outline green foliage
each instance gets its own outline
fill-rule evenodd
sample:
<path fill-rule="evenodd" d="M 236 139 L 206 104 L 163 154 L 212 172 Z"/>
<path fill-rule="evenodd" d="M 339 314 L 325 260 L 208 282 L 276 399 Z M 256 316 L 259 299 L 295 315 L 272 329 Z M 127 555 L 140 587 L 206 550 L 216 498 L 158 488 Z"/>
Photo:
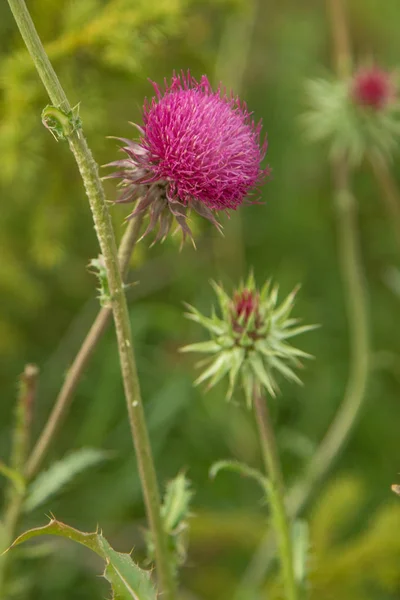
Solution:
<path fill-rule="evenodd" d="M 399 502 L 387 503 L 371 514 L 367 507 L 368 497 L 367 490 L 355 479 L 343 479 L 331 483 L 324 492 L 310 524 L 313 558 L 311 582 L 312 586 L 312 599 L 320 598 L 329 590 L 334 596 L 339 595 L 343 598 L 358 598 L 362 599 L 373 598 L 373 587 L 383 593 L 394 593 L 398 589 L 399 579 L 400 541 L 398 534 L 400 524 L 400 507 Z M 355 517 L 359 523 L 358 534 L 349 537 Z"/>
<path fill-rule="evenodd" d="M 47 501 L 75 478 L 77 475 L 109 458 L 109 453 L 101 450 L 89 448 L 83 448 L 71 453 L 59 461 L 52 464 L 47 470 L 40 473 L 29 486 L 27 496 L 24 507 L 26 512 L 32 511 Z"/>
<path fill-rule="evenodd" d="M 190 482 L 183 473 L 179 473 L 175 478 L 168 482 L 163 502 L 161 508 L 161 512 L 164 528 L 168 536 L 170 551 L 170 555 L 175 573 L 177 574 L 178 568 L 184 564 L 187 556 L 188 536 L 188 519 L 190 515 L 190 503 L 193 496 L 193 492 Z M 154 544 L 152 538 L 151 532 L 147 530 L 146 535 L 148 558 L 149 562 L 154 560 Z"/>
<path fill-rule="evenodd" d="M 398 502 L 388 502 L 371 514 L 368 505 L 368 497 L 367 490 L 360 480 L 349 477 L 334 480 L 327 486 L 311 515 L 309 526 L 309 552 L 305 546 L 309 573 L 309 583 L 308 587 L 310 600 L 339 597 L 345 599 L 365 600 L 389 597 L 397 592 L 399 581 L 400 541 L 398 534 L 400 523 L 400 506 Z M 268 587 L 272 598 L 278 598 L 280 586 L 276 581 Z"/>
<path fill-rule="evenodd" d="M 82 532 L 52 518 L 48 525 L 30 530 L 22 534 L 15 540 L 10 549 L 34 537 L 45 535 L 51 535 L 60 536 L 83 545 L 97 554 L 106 562 L 104 577 L 110 582 L 113 593 L 113 600 L 156 600 L 156 592 L 150 580 L 150 573 L 139 568 L 133 561 L 129 554 L 120 553 L 115 551 L 101 533 L 88 533 Z"/>
<path fill-rule="evenodd" d="M 143 98 L 152 94 L 150 79 L 160 82 L 175 69 L 190 68 L 196 77 L 206 72 L 216 83 L 225 74 L 222 82 L 240 92 L 258 120 L 262 116 L 269 143 L 267 158 L 274 176 L 260 191 L 262 204 L 244 207 L 224 221 L 224 238 L 219 238 L 199 219 L 193 223 L 199 250 L 178 252 L 179 239 L 149 250 L 142 241 L 135 251 L 130 278 L 141 282 L 129 292 L 135 346 L 160 484 L 186 467 L 196 490 L 187 567 L 181 570 L 183 596 L 212 600 L 232 600 L 268 526 L 258 490 L 246 477 L 223 476 L 210 483 L 207 476 L 209 465 L 228 455 L 257 469 L 259 450 L 250 413 L 224 401 L 225 387 L 217 386 L 205 396 L 192 387 L 192 358 L 178 353 L 179 346 L 192 343 L 200 333 L 197 325 L 182 320 L 181 307 L 183 298 L 206 314 L 213 300 L 207 279 L 222 280 L 226 289 L 232 289 L 252 264 L 260 279 L 272 274 L 286 296 L 295 281 L 303 282 L 295 310 L 308 322 L 322 323 L 321 331 L 303 338 L 302 349 L 317 357 L 301 375 L 304 387 L 288 385 L 282 378 L 282 396 L 274 415 L 286 479 L 296 480 L 308 455 L 321 439 L 342 397 L 349 357 L 348 333 L 337 261 L 337 244 L 331 201 L 331 177 L 322 148 L 306 143 L 298 119 L 304 108 L 304 82 L 331 68 L 329 23 L 321 3 L 257 3 L 244 43 L 237 34 L 245 20 L 239 3 L 188 1 L 173 4 L 168 18 L 168 2 L 116 2 L 108 0 L 37 0 L 28 4 L 72 103 L 80 103 L 81 120 L 98 164 L 114 159 L 116 146 L 106 135 L 131 136 L 129 121 L 139 122 Z M 82 184 L 65 144 L 56 144 L 41 123 L 40 114 L 48 100 L 24 49 L 5 2 L 0 3 L 0 196 L 0 378 L 1 382 L 0 453 L 6 465 L 16 381 L 25 361 L 34 361 L 41 366 L 40 388 L 34 411 L 32 443 L 49 413 L 65 374 L 98 309 L 94 279 L 85 269 L 89 258 L 99 254 Z M 346 541 L 355 541 L 377 514 L 400 499 L 389 490 L 399 471 L 400 370 L 398 325 L 399 298 L 383 281 L 389 268 L 399 269 L 399 253 L 379 190 L 366 171 L 359 171 L 354 180 L 365 275 L 368 282 L 373 346 L 372 369 L 365 410 L 335 472 L 348 468 L 366 483 L 346 528 Z M 53 456 L 64 456 L 73 445 L 115 449 L 117 458 L 100 469 L 88 470 L 71 492 L 57 497 L 56 513 L 66 515 L 81 529 L 95 529 L 97 521 L 128 550 L 134 543 L 139 553 L 144 516 L 124 403 L 114 336 L 112 330 L 98 348 L 76 394 L 76 399 L 52 449 Z M 108 597 L 100 580 L 71 544 L 41 560 L 21 558 L 14 563 L 15 585 L 30 578 L 24 597 L 45 600 L 83 600 Z M 395 67 L 399 60 L 398 27 L 400 8 L 398 0 L 347 2 L 358 57 L 372 53 L 382 66 Z M 359 600 L 394 600 L 400 594 L 392 573 L 392 593 L 377 585 L 375 567 L 356 555 L 348 569 L 357 582 Z M 335 588 L 327 575 L 312 595 L 320 600 L 353 598 L 348 577 L 333 574 Z M 379 568 L 395 569 L 397 528 L 376 550 Z M 325 516 L 326 538 L 337 558 L 343 553 L 342 530 L 329 531 L 336 518 L 333 505 Z M 120 206 L 111 208 L 117 235 L 121 237 L 125 213 Z M 316 573 L 316 526 L 311 531 L 311 570 Z M 309 441 L 299 453 L 288 446 L 297 446 L 297 433 Z M 105 182 L 109 201 L 115 199 L 115 187 Z M 392 165 L 395 182 L 400 182 L 398 163 Z M 144 16 L 157 11 L 150 28 Z M 36 513 L 25 517 L 35 525 Z M 251 4 L 244 2 L 247 19 Z M 330 573 L 327 557 L 322 568 Z"/>

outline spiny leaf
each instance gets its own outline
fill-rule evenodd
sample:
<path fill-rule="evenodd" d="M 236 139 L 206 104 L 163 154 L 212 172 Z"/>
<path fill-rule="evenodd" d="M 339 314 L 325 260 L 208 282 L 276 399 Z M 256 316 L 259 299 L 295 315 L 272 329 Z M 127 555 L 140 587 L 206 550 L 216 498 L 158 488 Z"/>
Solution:
<path fill-rule="evenodd" d="M 10 549 L 32 538 L 44 535 L 52 535 L 64 537 L 83 545 L 99 555 L 106 563 L 104 577 L 110 582 L 113 592 L 113 600 L 156 600 L 156 592 L 149 577 L 149 573 L 139 568 L 133 561 L 130 555 L 113 550 L 106 539 L 98 532 L 90 533 L 82 532 L 52 518 L 48 525 L 30 530 L 22 534 L 15 540 Z"/>
<path fill-rule="evenodd" d="M 28 491 L 28 495 L 24 507 L 26 512 L 32 511 L 58 492 L 77 475 L 83 471 L 109 458 L 109 454 L 101 450 L 89 448 L 84 448 L 71 453 L 59 461 L 50 466 L 48 470 L 41 473 L 38 476 L 32 483 Z"/>

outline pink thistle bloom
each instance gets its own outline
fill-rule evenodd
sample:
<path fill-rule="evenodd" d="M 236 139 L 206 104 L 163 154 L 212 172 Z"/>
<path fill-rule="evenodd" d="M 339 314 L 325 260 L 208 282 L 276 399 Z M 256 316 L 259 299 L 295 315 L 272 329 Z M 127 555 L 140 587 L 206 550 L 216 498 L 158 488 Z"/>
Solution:
<path fill-rule="evenodd" d="M 393 82 L 390 73 L 375 67 L 360 69 L 354 76 L 351 86 L 351 95 L 354 102 L 360 106 L 369 107 L 377 111 L 384 109 L 395 98 L 395 91 Z"/>
<path fill-rule="evenodd" d="M 187 221 L 187 213 L 191 208 L 221 229 L 214 212 L 238 209 L 250 192 L 259 185 L 269 172 L 268 168 L 262 170 L 260 163 L 266 155 L 267 141 L 260 142 L 261 123 L 255 124 L 245 104 L 232 95 L 228 96 L 221 87 L 213 91 L 207 77 L 203 75 L 199 83 L 189 74 L 174 75 L 169 85 L 165 79 L 163 91 L 153 82 L 156 95 L 143 104 L 143 127 L 137 127 L 140 133 L 139 141 L 121 138 L 126 158 L 105 166 L 116 166 L 118 170 L 108 177 L 121 178 L 122 192 L 117 202 L 136 202 L 136 206 L 128 219 L 149 210 L 150 220 L 145 235 L 160 225 L 156 240 L 165 239 L 174 217 L 182 231 L 183 237 L 192 237 Z"/>

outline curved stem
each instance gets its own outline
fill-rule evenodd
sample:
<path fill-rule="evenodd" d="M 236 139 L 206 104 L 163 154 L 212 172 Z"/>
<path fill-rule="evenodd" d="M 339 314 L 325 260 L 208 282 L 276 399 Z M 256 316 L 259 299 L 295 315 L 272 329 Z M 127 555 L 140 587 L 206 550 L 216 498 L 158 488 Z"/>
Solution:
<path fill-rule="evenodd" d="M 112 309 L 107 306 L 100 309 L 73 362 L 70 368 L 47 421 L 29 457 L 26 465 L 25 474 L 28 480 L 33 478 L 40 468 L 48 449 L 60 427 L 73 399 L 76 388 L 98 344 L 108 327 L 112 316 Z M 139 214 L 135 219 L 130 221 L 121 242 L 118 255 L 122 275 L 125 279 L 128 270 L 129 262 L 134 246 L 139 236 L 143 217 Z"/>
<path fill-rule="evenodd" d="M 285 506 L 283 480 L 273 427 L 271 421 L 268 405 L 265 399 L 260 394 L 255 393 L 253 398 L 254 408 L 264 463 L 271 489 L 270 505 L 273 522 L 276 532 L 280 557 L 284 587 L 286 592 L 286 600 L 296 600 L 299 596 L 295 577 L 293 561 L 293 552 L 289 520 Z"/>
<path fill-rule="evenodd" d="M 351 347 L 350 372 L 343 400 L 333 421 L 307 468 L 304 479 L 292 489 L 288 497 L 288 507 L 291 514 L 299 513 L 307 501 L 314 487 L 331 467 L 334 460 L 343 448 L 358 418 L 365 394 L 368 372 L 369 360 L 368 318 L 359 244 L 356 222 L 356 202 L 348 187 L 348 175 L 346 165 L 341 161 L 335 168 L 336 203 L 339 241 L 338 250 L 343 282 L 346 298 L 350 343 Z"/>
<path fill-rule="evenodd" d="M 306 470 L 304 478 L 290 490 L 287 499 L 287 509 L 291 517 L 295 518 L 304 507 L 317 483 L 325 476 L 347 441 L 357 421 L 364 399 L 367 382 L 369 362 L 368 315 L 364 282 L 356 219 L 356 203 L 350 191 L 348 166 L 344 160 L 340 160 L 332 165 L 334 177 L 338 232 L 338 251 L 344 289 L 349 327 L 350 349 L 350 370 L 344 396 L 335 417 Z M 327 0 L 327 8 L 331 24 L 333 43 L 333 56 L 338 76 L 343 79 L 347 78 L 350 72 L 352 62 L 350 40 L 343 0 Z M 257 586 L 262 580 L 270 564 L 274 552 L 271 537 L 267 534 L 256 551 L 246 571 L 241 583 L 239 592 L 247 586 Z"/>
<path fill-rule="evenodd" d="M 169 560 L 168 542 L 160 513 L 160 496 L 144 412 L 134 355 L 129 316 L 118 260 L 115 238 L 103 188 L 98 173 L 98 168 L 81 130 L 75 126 L 72 133 L 68 133 L 69 146 L 75 157 L 88 197 L 97 236 L 105 264 L 110 294 L 110 302 L 113 314 L 117 338 L 119 354 L 130 426 L 137 459 L 147 513 L 155 547 L 156 564 L 160 591 L 167 600 L 175 600 L 175 584 Z M 72 115 L 71 107 L 44 49 L 25 4 L 24 0 L 8 0 L 10 7 L 32 59 L 53 104 L 67 115 Z"/>

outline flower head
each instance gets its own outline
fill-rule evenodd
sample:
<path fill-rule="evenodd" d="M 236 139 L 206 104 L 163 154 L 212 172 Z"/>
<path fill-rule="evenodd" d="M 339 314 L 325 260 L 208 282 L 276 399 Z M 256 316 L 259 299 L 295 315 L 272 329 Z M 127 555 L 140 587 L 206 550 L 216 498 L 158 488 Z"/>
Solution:
<path fill-rule="evenodd" d="M 212 341 L 192 344 L 181 349 L 185 352 L 193 351 L 212 354 L 206 369 L 196 381 L 196 385 L 208 379 L 210 388 L 227 374 L 229 375 L 229 386 L 227 397 L 231 397 L 239 379 L 245 392 L 248 405 L 251 405 L 254 392 L 264 387 L 272 396 L 279 390 L 275 374 L 279 373 L 288 379 L 301 383 L 292 368 L 300 365 L 299 358 L 311 356 L 290 345 L 287 340 L 316 326 L 300 326 L 297 319 L 290 318 L 297 290 L 293 291 L 282 303 L 278 305 L 278 286 L 272 286 L 269 280 L 261 290 L 257 289 L 252 275 L 250 275 L 245 285 L 241 286 L 230 298 L 221 286 L 213 283 L 220 307 L 220 317 L 214 311 L 211 317 L 206 317 L 190 306 L 186 317 L 204 326 L 211 333 Z"/>
<path fill-rule="evenodd" d="M 126 158 L 106 165 L 117 167 L 117 171 L 109 176 L 121 178 L 122 193 L 118 201 L 123 202 L 137 201 L 136 206 L 130 217 L 149 210 L 150 221 L 146 234 L 159 224 L 158 239 L 163 239 L 169 231 L 173 216 L 181 228 L 184 237 L 191 234 L 186 217 L 191 208 L 221 228 L 214 215 L 215 211 L 237 209 L 252 190 L 258 186 L 269 171 L 259 166 L 266 153 L 266 142 L 260 143 L 261 123 L 256 125 L 246 107 L 238 98 L 228 94 L 220 87 L 214 92 L 206 76 L 198 82 L 189 73 L 178 75 L 174 74 L 170 83 L 165 82 L 164 91 L 153 82 L 156 95 L 145 102 L 143 110 L 143 126 L 139 128 L 140 140 L 121 139 Z"/>
<path fill-rule="evenodd" d="M 308 82 L 308 93 L 310 108 L 302 118 L 310 141 L 328 141 L 332 158 L 344 158 L 354 165 L 358 165 L 367 156 L 371 159 L 379 158 L 390 159 L 398 144 L 400 133 L 399 104 L 393 75 L 377 67 L 365 67 L 359 69 L 354 75 L 346 80 L 317 80 Z"/>
<path fill-rule="evenodd" d="M 392 79 L 391 74 L 377 67 L 361 68 L 354 76 L 351 85 L 351 96 L 355 104 L 360 106 L 369 107 L 375 110 L 383 110 L 395 97 L 395 91 Z"/>

